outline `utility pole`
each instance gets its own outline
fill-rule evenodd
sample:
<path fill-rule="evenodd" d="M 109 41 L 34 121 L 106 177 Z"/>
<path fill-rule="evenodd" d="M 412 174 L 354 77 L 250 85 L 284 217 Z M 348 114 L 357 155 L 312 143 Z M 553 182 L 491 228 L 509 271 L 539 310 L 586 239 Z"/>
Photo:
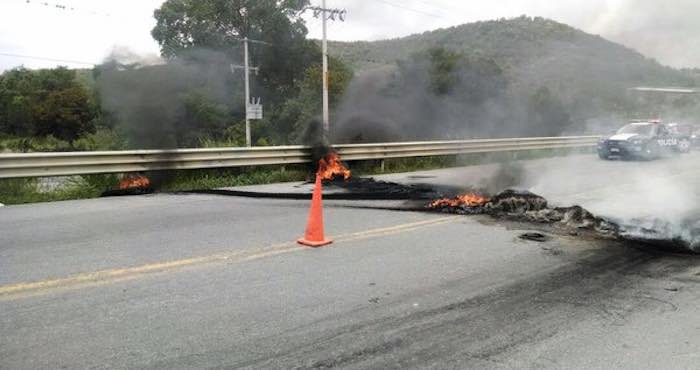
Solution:
<path fill-rule="evenodd" d="M 328 85 L 328 60 L 327 35 L 326 0 L 322 0 L 322 76 L 322 83 L 323 115 L 322 119 L 324 131 L 328 134 L 329 132 L 329 108 Z"/>
<path fill-rule="evenodd" d="M 250 120 L 253 119 L 262 119 L 262 106 L 258 97 L 255 101 L 251 100 L 250 93 L 250 70 L 254 70 L 257 75 L 259 69 L 256 67 L 250 67 L 249 58 L 249 42 L 253 42 L 257 43 L 266 44 L 265 42 L 248 39 L 246 36 L 243 40 L 244 46 L 244 65 L 242 66 L 232 64 L 231 67 L 232 72 L 240 68 L 244 69 L 245 91 L 245 101 L 246 99 L 245 107 L 246 115 L 245 119 L 246 147 L 252 147 Z"/>
<path fill-rule="evenodd" d="M 309 9 L 314 10 L 314 17 L 318 18 L 320 15 L 322 20 L 322 62 L 323 108 L 323 128 L 325 133 L 328 134 L 330 129 L 329 118 L 328 76 L 328 58 L 327 35 L 327 20 L 335 20 L 336 16 L 341 21 L 345 21 L 346 10 L 336 9 L 330 9 L 326 7 L 326 0 L 322 0 L 322 4 L 321 7 L 310 7 Z"/>
<path fill-rule="evenodd" d="M 248 39 L 246 36 L 244 39 L 244 51 L 245 89 L 245 97 L 246 101 L 245 105 L 246 115 L 245 122 L 246 144 L 247 148 L 252 146 L 251 139 L 251 132 L 250 121 L 248 113 L 250 101 L 249 65 Z"/>

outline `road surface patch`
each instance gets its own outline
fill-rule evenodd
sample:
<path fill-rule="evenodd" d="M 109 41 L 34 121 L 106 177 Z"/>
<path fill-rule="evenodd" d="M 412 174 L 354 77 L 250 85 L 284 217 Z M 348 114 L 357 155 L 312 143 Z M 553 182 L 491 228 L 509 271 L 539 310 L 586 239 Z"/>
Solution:
<path fill-rule="evenodd" d="M 240 251 L 148 264 L 140 266 L 104 270 L 82 273 L 67 277 L 30 282 L 25 282 L 0 286 L 0 301 L 13 300 L 47 294 L 52 292 L 85 288 L 131 280 L 141 277 L 177 271 L 192 267 L 215 263 L 239 263 L 296 251 L 307 251 L 293 240 L 290 242 Z M 391 235 L 456 221 L 463 218 L 456 216 L 449 216 L 379 228 L 341 235 L 335 238 L 336 243 L 355 241 Z"/>
<path fill-rule="evenodd" d="M 567 194 L 571 198 L 575 198 L 596 195 L 602 194 L 611 189 L 621 190 L 624 189 L 630 189 L 639 184 L 637 182 L 622 182 L 608 185 L 593 187 L 585 191 Z M 682 178 L 688 175 L 696 175 L 700 174 L 700 172 L 693 170 L 688 171 L 682 171 L 666 176 L 665 179 L 673 179 Z"/>

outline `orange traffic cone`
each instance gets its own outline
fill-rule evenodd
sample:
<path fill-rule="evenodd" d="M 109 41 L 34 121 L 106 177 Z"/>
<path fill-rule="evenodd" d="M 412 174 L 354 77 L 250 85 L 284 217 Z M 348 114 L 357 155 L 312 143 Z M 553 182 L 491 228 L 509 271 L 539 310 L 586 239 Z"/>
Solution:
<path fill-rule="evenodd" d="M 332 239 L 325 239 L 324 236 L 323 215 L 322 208 L 322 188 L 321 177 L 317 175 L 316 178 L 315 186 L 312 197 L 311 207 L 309 213 L 308 221 L 304 237 L 297 240 L 298 243 L 304 245 L 314 247 L 318 247 L 332 243 Z"/>

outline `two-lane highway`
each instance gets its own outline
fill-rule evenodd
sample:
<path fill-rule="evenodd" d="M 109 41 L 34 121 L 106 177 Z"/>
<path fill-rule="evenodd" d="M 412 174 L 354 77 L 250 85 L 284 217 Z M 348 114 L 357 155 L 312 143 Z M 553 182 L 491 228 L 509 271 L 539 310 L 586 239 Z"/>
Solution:
<path fill-rule="evenodd" d="M 469 217 L 348 207 L 351 202 L 325 202 L 326 231 L 336 242 L 326 248 L 310 249 L 295 245 L 305 226 L 308 201 L 264 200 L 206 195 L 162 195 L 114 198 L 2 207 L 0 217 L 0 368 L 18 369 L 91 368 L 509 368 L 696 368 L 700 355 L 700 261 L 696 257 L 649 252 L 609 242 L 551 233 L 551 239 L 541 244 L 517 238 L 530 225 L 499 224 L 486 217 Z M 523 184 L 559 202 L 591 199 L 599 201 L 612 181 L 645 167 L 656 184 L 676 172 L 680 183 L 697 179 L 695 155 L 676 161 L 642 163 L 600 162 L 589 156 L 524 162 Z M 394 180 L 472 186 L 489 177 L 495 166 L 481 166 L 385 176 Z"/>

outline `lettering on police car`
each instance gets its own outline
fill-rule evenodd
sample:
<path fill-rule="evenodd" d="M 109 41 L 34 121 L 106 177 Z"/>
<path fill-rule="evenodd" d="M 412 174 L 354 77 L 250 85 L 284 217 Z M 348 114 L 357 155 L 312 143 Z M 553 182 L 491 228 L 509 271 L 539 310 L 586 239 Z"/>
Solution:
<path fill-rule="evenodd" d="M 677 144 L 677 139 L 659 139 L 658 142 L 659 145 L 664 146 L 676 146 Z"/>

